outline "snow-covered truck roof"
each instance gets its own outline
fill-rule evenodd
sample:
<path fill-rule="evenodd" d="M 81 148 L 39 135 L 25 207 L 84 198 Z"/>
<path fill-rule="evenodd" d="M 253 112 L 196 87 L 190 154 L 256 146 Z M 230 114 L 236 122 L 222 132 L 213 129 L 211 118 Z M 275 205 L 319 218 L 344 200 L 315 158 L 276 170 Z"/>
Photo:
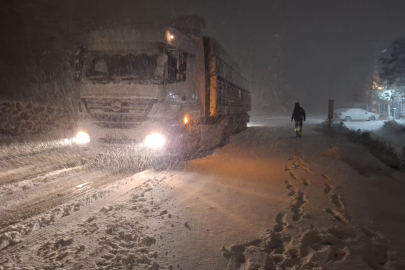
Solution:
<path fill-rule="evenodd" d="M 100 29 L 93 31 L 89 34 L 88 42 L 87 46 L 89 51 L 122 52 L 127 52 L 143 50 L 150 48 L 157 47 L 158 44 L 162 44 L 185 51 L 186 52 L 191 55 L 195 55 L 195 47 L 192 42 L 191 38 L 174 28 L 166 26 L 150 24 L 138 24 L 134 25 L 127 25 L 123 26 Z"/>

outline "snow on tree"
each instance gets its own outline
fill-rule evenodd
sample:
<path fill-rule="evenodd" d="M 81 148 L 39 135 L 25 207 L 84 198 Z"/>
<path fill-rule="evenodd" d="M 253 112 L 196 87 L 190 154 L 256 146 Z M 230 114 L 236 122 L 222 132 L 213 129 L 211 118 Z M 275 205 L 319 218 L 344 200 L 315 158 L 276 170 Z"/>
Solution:
<path fill-rule="evenodd" d="M 405 97 L 405 35 L 394 40 L 389 49 L 390 53 L 390 57 L 381 59 L 382 67 L 382 74 L 380 74 L 381 79 L 386 82 L 385 84 L 387 87 L 381 94 L 382 99 L 386 99 L 391 97 L 393 95 L 400 97 Z"/>

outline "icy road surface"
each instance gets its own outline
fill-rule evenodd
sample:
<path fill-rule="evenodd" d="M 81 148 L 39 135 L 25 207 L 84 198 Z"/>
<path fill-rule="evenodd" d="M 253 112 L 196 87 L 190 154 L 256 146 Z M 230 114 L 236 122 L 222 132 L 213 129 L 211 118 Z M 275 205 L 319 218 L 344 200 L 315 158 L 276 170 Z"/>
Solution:
<path fill-rule="evenodd" d="M 32 155 L 22 153 L 13 157 L 1 152 L 0 165 L 0 269 L 200 269 L 204 270 L 253 269 L 405 269 L 402 260 L 405 244 L 404 175 L 385 166 L 360 146 L 351 144 L 344 140 L 328 138 L 312 130 L 321 120 L 308 118 L 304 125 L 303 138 L 296 138 L 288 117 L 252 117 L 251 126 L 244 132 L 232 137 L 229 144 L 201 158 L 179 164 L 177 168 L 160 172 L 150 170 L 134 173 L 119 174 L 87 167 L 92 156 L 85 156 L 74 148 L 65 147 L 38 152 Z"/>

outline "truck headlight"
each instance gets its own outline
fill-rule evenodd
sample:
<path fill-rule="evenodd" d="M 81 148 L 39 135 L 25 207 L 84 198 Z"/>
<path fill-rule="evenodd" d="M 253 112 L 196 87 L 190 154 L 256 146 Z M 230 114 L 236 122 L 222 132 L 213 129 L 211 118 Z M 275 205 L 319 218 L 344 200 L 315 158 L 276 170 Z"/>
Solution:
<path fill-rule="evenodd" d="M 82 144 L 90 142 L 90 138 L 89 134 L 85 133 L 87 132 L 79 131 L 75 139 L 75 142 L 79 144 Z"/>
<path fill-rule="evenodd" d="M 157 133 L 152 133 L 154 134 L 147 135 L 145 138 L 145 146 L 147 146 L 153 148 L 158 148 L 162 147 L 165 143 L 165 138 L 161 135 Z"/>

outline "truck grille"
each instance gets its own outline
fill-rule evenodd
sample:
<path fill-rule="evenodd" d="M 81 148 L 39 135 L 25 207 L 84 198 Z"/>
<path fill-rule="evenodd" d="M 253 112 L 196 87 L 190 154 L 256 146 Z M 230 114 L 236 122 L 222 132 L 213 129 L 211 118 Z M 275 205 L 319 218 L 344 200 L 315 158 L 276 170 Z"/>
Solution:
<path fill-rule="evenodd" d="M 82 100 L 87 111 L 91 116 L 94 122 L 101 127 L 108 128 L 131 128 L 135 127 L 147 119 L 147 116 L 153 105 L 158 100 L 150 99 L 125 99 L 103 98 L 86 98 Z"/>

